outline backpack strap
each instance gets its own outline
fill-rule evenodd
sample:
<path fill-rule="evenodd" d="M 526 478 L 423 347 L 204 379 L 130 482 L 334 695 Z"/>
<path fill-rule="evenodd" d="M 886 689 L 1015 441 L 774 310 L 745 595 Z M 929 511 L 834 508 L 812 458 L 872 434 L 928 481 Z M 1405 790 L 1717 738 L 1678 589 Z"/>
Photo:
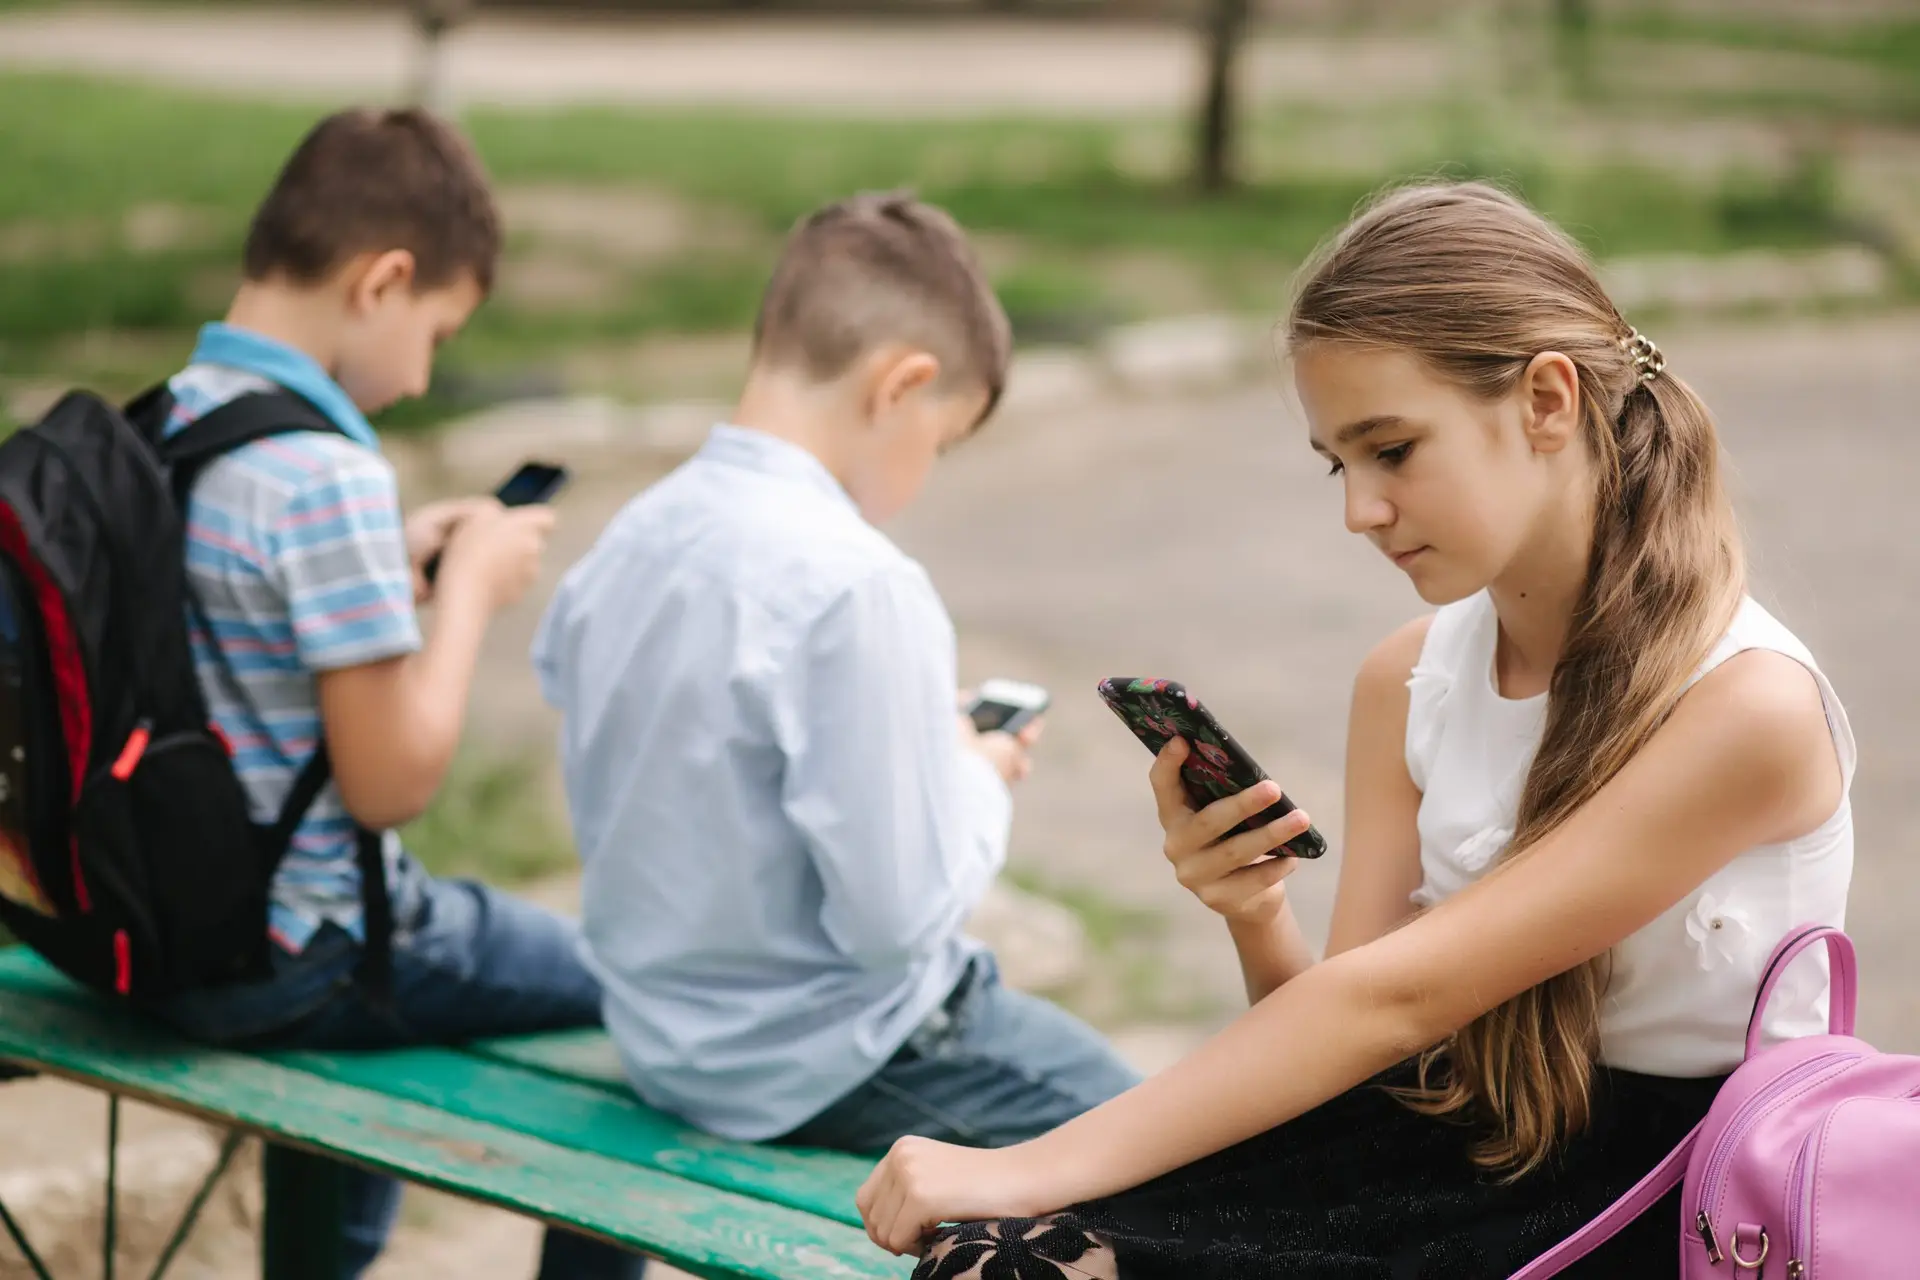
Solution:
<path fill-rule="evenodd" d="M 1789 962 L 1814 943 L 1824 941 L 1828 948 L 1830 965 L 1829 1035 L 1850 1036 L 1855 1032 L 1858 986 L 1856 953 L 1850 938 L 1840 929 L 1823 925 L 1805 925 L 1792 932 L 1777 945 L 1765 969 L 1747 1028 L 1745 1058 L 1749 1061 L 1760 1052 L 1765 1009 Z"/>
<path fill-rule="evenodd" d="M 1697 1125 L 1660 1164 L 1593 1221 L 1512 1276 L 1509 1280 L 1541 1280 L 1558 1274 L 1593 1251 L 1655 1205 L 1665 1195 L 1683 1182 L 1689 1158 L 1701 1132 L 1702 1125 Z"/>
<path fill-rule="evenodd" d="M 364 942 L 357 978 L 370 1004 L 378 1012 L 391 1017 L 392 979 L 391 943 L 393 930 L 392 903 L 387 881 L 383 835 L 355 823 L 356 863 L 360 878 Z M 298 774 L 268 838 L 267 848 L 277 856 L 287 849 L 302 820 L 331 777 L 330 758 L 326 742 L 321 739 L 310 759 Z"/>
<path fill-rule="evenodd" d="M 167 468 L 177 509 L 184 515 L 193 486 L 207 465 L 245 445 L 274 436 L 307 430 L 342 435 L 346 433 L 307 399 L 283 388 L 240 395 L 196 419 L 171 436 L 161 437 L 170 395 L 164 383 L 129 403 L 126 416 L 147 431 Z M 383 835 L 355 824 L 356 863 L 359 874 L 364 940 L 358 979 L 375 1010 L 391 1011 L 391 978 L 392 902 L 386 875 Z M 324 738 L 296 777 L 275 821 L 263 837 L 265 854 L 278 865 L 299 826 L 331 778 L 330 758 Z M 187 596 L 203 629 L 212 637 L 212 629 L 195 593 L 188 587 Z"/>
<path fill-rule="evenodd" d="M 300 431 L 312 431 L 340 435 L 346 434 L 307 399 L 283 389 L 242 394 L 194 420 L 173 435 L 162 437 L 155 425 L 153 438 L 164 464 L 169 468 L 174 496 L 179 509 L 184 513 L 188 496 L 202 471 L 215 460 L 243 446 L 268 437 Z M 154 414 L 149 392 L 127 408 L 130 419 L 152 421 Z"/>
<path fill-rule="evenodd" d="M 1804 925 L 1790 932 L 1776 947 L 1764 970 L 1746 1036 L 1746 1060 L 1751 1060 L 1759 1051 L 1763 1016 L 1767 1003 L 1787 964 L 1810 945 L 1824 941 L 1830 951 L 1832 988 L 1829 1013 L 1829 1034 L 1850 1036 L 1854 1031 L 1857 994 L 1857 964 L 1854 947 L 1844 931 L 1825 925 Z M 1541 1280 L 1554 1275 L 1597 1248 L 1684 1180 L 1687 1161 L 1701 1131 L 1704 1120 L 1651 1172 L 1594 1221 L 1513 1276 L 1510 1280 Z"/>

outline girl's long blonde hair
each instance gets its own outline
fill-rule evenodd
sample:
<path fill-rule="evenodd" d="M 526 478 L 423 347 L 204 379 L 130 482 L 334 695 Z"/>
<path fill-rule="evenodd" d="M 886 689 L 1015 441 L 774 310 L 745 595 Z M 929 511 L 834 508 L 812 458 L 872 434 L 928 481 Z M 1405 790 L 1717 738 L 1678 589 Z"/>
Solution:
<path fill-rule="evenodd" d="M 1737 527 L 1719 474 L 1717 437 L 1707 408 L 1681 380 L 1635 358 L 1631 330 L 1606 294 L 1583 250 L 1523 203 L 1493 186 L 1470 184 L 1418 186 L 1389 193 L 1363 212 L 1309 265 L 1289 318 L 1289 346 L 1334 342 L 1413 352 L 1441 376 L 1477 396 L 1493 399 L 1511 391 L 1533 357 L 1546 350 L 1564 353 L 1578 370 L 1583 433 L 1598 477 L 1589 571 L 1550 683 L 1545 728 L 1520 798 L 1515 832 L 1502 861 L 1523 857 L 1615 775 L 1663 722 L 1689 678 L 1727 627 L 1745 592 L 1744 562 Z M 1475 1153 L 1479 1164 L 1518 1179 L 1550 1158 L 1559 1143 L 1588 1124 L 1606 956 L 1548 980 L 1483 1016 L 1422 1056 L 1418 1085 L 1401 1096 L 1423 1113 L 1474 1117 L 1490 1124 Z"/>

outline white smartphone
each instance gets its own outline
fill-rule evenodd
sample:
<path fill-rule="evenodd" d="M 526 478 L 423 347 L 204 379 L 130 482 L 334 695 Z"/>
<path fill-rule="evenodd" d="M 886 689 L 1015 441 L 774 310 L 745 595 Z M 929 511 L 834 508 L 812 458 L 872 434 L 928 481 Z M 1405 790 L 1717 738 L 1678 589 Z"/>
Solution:
<path fill-rule="evenodd" d="M 1001 731 L 1017 733 L 1046 710 L 1050 703 L 1050 696 L 1044 688 L 1035 684 L 1005 679 L 990 679 L 980 685 L 973 700 L 966 709 L 979 732 Z"/>

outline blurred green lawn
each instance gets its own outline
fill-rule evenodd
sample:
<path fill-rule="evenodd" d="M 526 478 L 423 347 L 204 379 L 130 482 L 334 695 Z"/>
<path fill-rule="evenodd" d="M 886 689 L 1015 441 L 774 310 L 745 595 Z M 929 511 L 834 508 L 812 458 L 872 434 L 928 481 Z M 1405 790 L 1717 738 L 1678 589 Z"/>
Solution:
<path fill-rule="evenodd" d="M 508 252 L 528 267 L 564 268 L 574 294 L 501 291 L 447 355 L 454 372 L 553 369 L 572 356 L 658 334 L 743 329 L 784 228 L 813 205 L 860 188 L 907 186 L 951 209 L 981 239 L 1019 334 L 1027 340 L 1072 339 L 1117 320 L 1204 307 L 1277 309 L 1290 271 L 1387 173 L 1495 176 L 1519 188 L 1603 255 L 1819 244 L 1840 235 L 1828 174 L 1690 174 L 1570 157 L 1525 136 L 1494 105 L 1390 111 L 1377 119 L 1378 158 L 1336 169 L 1299 160 L 1318 129 L 1353 126 L 1356 111 L 1298 110 L 1250 121 L 1244 149 L 1257 159 L 1245 188 L 1213 201 L 1192 196 L 1180 179 L 1185 140 L 1180 122 L 1031 120 L 900 122 L 650 110 L 475 111 L 466 123 L 504 193 L 560 190 L 613 200 L 597 233 L 561 239 L 522 225 Z M 179 362 L 198 323 L 218 313 L 231 286 L 248 214 L 315 110 L 70 77 L 12 73 L 0 82 L 0 384 L 84 382 L 125 393 Z M 637 194 L 679 210 L 683 242 L 633 252 L 618 202 Z M 438 417 L 445 404 L 414 407 L 410 420 Z"/>

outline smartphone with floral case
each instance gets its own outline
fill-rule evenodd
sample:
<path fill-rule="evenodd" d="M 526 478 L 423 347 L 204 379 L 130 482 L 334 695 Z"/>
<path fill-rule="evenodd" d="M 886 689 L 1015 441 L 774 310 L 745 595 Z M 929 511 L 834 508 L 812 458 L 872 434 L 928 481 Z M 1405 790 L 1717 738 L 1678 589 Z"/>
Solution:
<path fill-rule="evenodd" d="M 1191 752 L 1182 766 L 1182 780 L 1190 802 L 1196 810 L 1267 780 L 1268 776 L 1200 701 L 1176 682 L 1153 678 L 1111 677 L 1100 682 L 1097 693 L 1139 740 L 1156 755 L 1176 736 L 1187 740 Z M 1327 852 L 1326 841 L 1312 826 L 1282 846 L 1289 855 L 1304 859 L 1319 858 Z M 1293 811 L 1296 806 L 1283 794 L 1276 803 L 1235 827 L 1228 836 L 1262 827 Z"/>

